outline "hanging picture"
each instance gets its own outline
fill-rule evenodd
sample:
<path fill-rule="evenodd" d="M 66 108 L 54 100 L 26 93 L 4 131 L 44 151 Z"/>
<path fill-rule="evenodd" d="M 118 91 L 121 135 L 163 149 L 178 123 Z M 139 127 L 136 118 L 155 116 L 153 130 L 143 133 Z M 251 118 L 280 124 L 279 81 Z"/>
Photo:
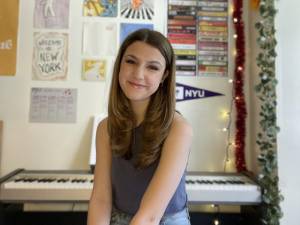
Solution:
<path fill-rule="evenodd" d="M 116 17 L 118 8 L 117 5 L 118 1 L 116 0 L 84 0 L 83 7 L 83 15 L 86 16 L 91 16 L 110 17 Z"/>
<path fill-rule="evenodd" d="M 131 33 L 139 29 L 146 28 L 152 30 L 153 30 L 153 24 L 149 24 L 133 23 L 121 23 L 120 28 L 120 43 L 122 43 L 127 36 Z"/>
<path fill-rule="evenodd" d="M 17 0 L 11 0 L 9 1 L 1 1 L 0 14 L 0 75 L 8 75 L 10 76 L 15 75 L 16 71 L 17 46 L 18 27 L 18 23 L 19 1 Z"/>
<path fill-rule="evenodd" d="M 64 33 L 60 33 L 50 32 L 45 33 L 35 32 L 34 35 L 34 40 L 33 63 L 33 80 L 52 80 L 50 81 L 59 80 L 65 80 L 67 76 L 68 60 L 68 34 Z"/>
<path fill-rule="evenodd" d="M 31 91 L 29 119 L 30 122 L 56 123 L 76 123 L 77 105 L 77 89 L 65 88 L 32 88 Z"/>
<path fill-rule="evenodd" d="M 91 81 L 103 81 L 106 79 L 107 67 L 107 61 L 104 59 L 84 59 L 82 62 L 82 80 Z"/>
<path fill-rule="evenodd" d="M 34 19 L 34 27 L 37 28 L 60 29 L 67 29 L 69 26 L 69 0 L 35 0 Z"/>
<path fill-rule="evenodd" d="M 138 20 L 152 20 L 154 15 L 154 0 L 122 0 L 120 1 L 121 7 L 121 13 L 120 13 L 122 18 Z"/>
<path fill-rule="evenodd" d="M 117 28 L 116 23 L 102 22 L 86 22 L 83 26 L 83 55 L 88 56 L 97 56 L 101 55 L 108 56 L 112 56 L 116 55 L 117 49 Z"/>

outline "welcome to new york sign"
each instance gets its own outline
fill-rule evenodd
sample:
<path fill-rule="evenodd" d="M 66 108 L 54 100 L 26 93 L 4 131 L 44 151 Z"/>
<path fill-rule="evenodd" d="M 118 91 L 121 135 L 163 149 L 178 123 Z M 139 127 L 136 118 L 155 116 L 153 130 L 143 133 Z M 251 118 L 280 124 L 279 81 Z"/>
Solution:
<path fill-rule="evenodd" d="M 176 102 L 191 100 L 204 98 L 211 97 L 220 96 L 224 96 L 224 94 L 219 93 L 211 91 L 186 85 L 178 83 L 176 83 Z"/>

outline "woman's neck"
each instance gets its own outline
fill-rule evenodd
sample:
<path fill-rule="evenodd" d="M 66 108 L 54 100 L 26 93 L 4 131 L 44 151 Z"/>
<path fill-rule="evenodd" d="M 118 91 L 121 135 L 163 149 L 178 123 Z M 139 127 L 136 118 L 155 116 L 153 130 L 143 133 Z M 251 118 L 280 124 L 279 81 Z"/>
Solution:
<path fill-rule="evenodd" d="M 143 121 L 146 113 L 147 107 L 149 102 L 131 102 L 132 109 L 134 113 L 136 121 L 136 126 L 140 125 Z"/>

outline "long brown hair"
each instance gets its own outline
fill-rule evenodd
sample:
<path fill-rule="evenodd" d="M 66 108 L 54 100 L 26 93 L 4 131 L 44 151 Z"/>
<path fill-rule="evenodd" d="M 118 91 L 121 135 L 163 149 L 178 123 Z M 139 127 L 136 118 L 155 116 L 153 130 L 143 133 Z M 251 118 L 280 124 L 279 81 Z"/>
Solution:
<path fill-rule="evenodd" d="M 175 56 L 172 47 L 166 37 L 156 31 L 145 29 L 141 29 L 132 33 L 125 39 L 120 48 L 115 62 L 114 67 L 109 99 L 108 112 L 108 131 L 110 138 L 110 143 L 112 151 L 114 155 L 121 156 L 127 159 L 131 157 L 131 149 L 133 130 L 137 124 L 129 100 L 123 92 L 119 84 L 119 79 L 120 65 L 125 51 L 130 45 L 137 41 L 141 41 L 150 45 L 158 49 L 165 59 L 166 65 L 163 81 L 158 89 L 152 96 L 146 111 L 143 123 L 143 149 L 139 153 L 135 165 L 138 168 L 145 168 L 155 161 L 160 157 L 161 148 L 169 132 L 175 111 Z"/>

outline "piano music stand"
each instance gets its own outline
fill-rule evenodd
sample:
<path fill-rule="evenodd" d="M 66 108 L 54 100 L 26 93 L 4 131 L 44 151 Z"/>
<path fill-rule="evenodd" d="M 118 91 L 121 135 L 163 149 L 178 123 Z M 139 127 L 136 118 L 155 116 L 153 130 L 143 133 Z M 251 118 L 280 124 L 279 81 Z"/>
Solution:
<path fill-rule="evenodd" d="M 98 125 L 103 119 L 107 117 L 107 115 L 106 113 L 102 113 L 99 115 L 95 115 L 93 119 L 92 135 L 91 139 L 90 154 L 89 162 L 91 173 L 95 172 L 94 171 L 94 169 L 96 162 L 96 134 Z"/>

